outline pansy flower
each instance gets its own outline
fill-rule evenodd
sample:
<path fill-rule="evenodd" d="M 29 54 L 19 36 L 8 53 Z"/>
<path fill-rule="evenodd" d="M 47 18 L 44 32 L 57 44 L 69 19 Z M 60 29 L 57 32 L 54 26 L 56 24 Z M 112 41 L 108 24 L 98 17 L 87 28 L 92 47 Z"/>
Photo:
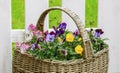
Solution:
<path fill-rule="evenodd" d="M 82 56 L 83 49 L 81 45 L 77 45 L 75 48 L 75 52 L 78 54 L 81 54 Z"/>
<path fill-rule="evenodd" d="M 78 41 L 81 41 L 82 39 L 83 38 L 79 38 Z"/>
<path fill-rule="evenodd" d="M 41 48 L 39 44 L 35 43 L 33 44 L 32 45 L 30 50 L 35 50 L 33 49 L 39 48 L 40 49 Z"/>
<path fill-rule="evenodd" d="M 78 36 L 80 32 L 78 31 L 80 30 L 74 30 L 76 31 L 73 33 L 74 36 Z"/>
<path fill-rule="evenodd" d="M 49 33 L 48 30 L 47 31 L 46 30 L 44 34 L 47 35 Z"/>
<path fill-rule="evenodd" d="M 66 36 L 66 41 L 71 42 L 75 41 L 74 40 L 74 35 L 72 33 L 68 33 Z"/>
<path fill-rule="evenodd" d="M 28 27 L 28 30 L 31 31 L 36 31 L 36 26 L 35 26 L 32 24 L 31 23 Z"/>
<path fill-rule="evenodd" d="M 42 36 L 42 32 L 39 30 L 35 31 L 33 31 L 33 36 L 37 37 L 38 38 Z"/>
<path fill-rule="evenodd" d="M 101 30 L 103 29 L 96 29 L 95 32 L 94 37 L 99 38 L 101 34 L 105 33 Z"/>
<path fill-rule="evenodd" d="M 47 34 L 45 39 L 47 43 L 48 42 L 53 42 L 55 38 L 55 33 L 53 31 Z"/>
<path fill-rule="evenodd" d="M 60 51 L 62 55 L 66 56 L 67 54 L 67 50 L 63 49 Z"/>
<path fill-rule="evenodd" d="M 23 44 L 25 43 L 21 44 L 20 49 L 20 51 L 23 55 L 26 51 L 27 50 L 28 50 L 30 46 L 27 44 Z"/>
<path fill-rule="evenodd" d="M 61 23 L 58 28 L 57 28 L 53 26 L 53 30 L 54 29 L 56 34 L 54 35 L 59 36 L 63 34 L 64 34 L 67 24 L 65 23 Z"/>
<path fill-rule="evenodd" d="M 65 23 L 61 23 L 59 26 L 60 29 L 64 29 L 65 31 L 67 24 Z"/>
<path fill-rule="evenodd" d="M 38 38 L 37 40 L 37 44 L 40 42 L 44 41 L 44 40 L 43 36 L 42 38 Z"/>
<path fill-rule="evenodd" d="M 20 48 L 20 47 L 22 43 L 20 42 L 16 42 L 16 48 Z"/>
<path fill-rule="evenodd" d="M 64 41 L 59 37 L 57 38 L 59 43 L 62 43 Z"/>

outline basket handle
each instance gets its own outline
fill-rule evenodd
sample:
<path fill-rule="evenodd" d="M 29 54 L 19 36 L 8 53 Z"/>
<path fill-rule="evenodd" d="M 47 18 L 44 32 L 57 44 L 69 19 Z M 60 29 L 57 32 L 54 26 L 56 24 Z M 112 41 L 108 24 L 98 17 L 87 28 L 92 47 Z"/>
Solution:
<path fill-rule="evenodd" d="M 78 14 L 77 16 L 75 13 L 68 9 L 59 7 L 53 7 L 51 8 L 50 8 L 44 11 L 41 15 L 37 23 L 37 29 L 42 31 L 43 33 L 44 29 L 43 30 L 44 26 L 44 21 L 46 16 L 50 11 L 55 10 L 59 10 L 64 12 L 70 16 L 72 18 L 76 25 L 79 31 L 80 31 L 81 37 L 83 40 L 83 44 L 84 48 L 83 57 L 86 58 L 93 57 L 94 55 L 91 42 L 87 32 L 85 28 L 84 29 L 84 25 L 82 25 L 82 21 L 81 23 L 79 16 L 78 18 Z"/>

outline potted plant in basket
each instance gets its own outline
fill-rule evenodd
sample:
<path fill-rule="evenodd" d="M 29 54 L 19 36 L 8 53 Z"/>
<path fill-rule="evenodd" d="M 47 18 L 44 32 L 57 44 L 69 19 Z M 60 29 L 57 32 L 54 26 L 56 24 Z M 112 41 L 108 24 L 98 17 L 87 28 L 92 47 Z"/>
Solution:
<path fill-rule="evenodd" d="M 83 48 L 83 44 L 82 39 L 80 35 L 80 33 L 77 29 L 75 32 L 71 32 L 67 30 L 66 29 L 67 25 L 66 23 L 62 23 L 57 27 L 53 26 L 53 31 L 46 31 L 45 33 L 41 32 L 43 31 L 37 30 L 35 26 L 31 24 L 30 26 L 29 24 L 28 31 L 29 29 L 31 36 L 32 34 L 32 39 L 28 42 L 24 43 L 26 42 L 21 43 L 19 42 L 16 43 L 16 47 L 19 48 L 20 48 L 21 53 L 24 54 L 26 52 L 32 55 L 37 59 L 44 59 L 59 60 L 64 61 L 69 60 L 78 59 L 82 58 L 82 54 L 84 50 Z M 109 46 L 107 44 L 103 41 L 107 39 L 103 39 L 100 37 L 104 32 L 103 33 L 102 29 L 94 29 L 96 30 L 90 29 L 92 30 L 88 31 L 93 47 L 94 51 L 94 53 L 96 53 L 101 50 Z"/>

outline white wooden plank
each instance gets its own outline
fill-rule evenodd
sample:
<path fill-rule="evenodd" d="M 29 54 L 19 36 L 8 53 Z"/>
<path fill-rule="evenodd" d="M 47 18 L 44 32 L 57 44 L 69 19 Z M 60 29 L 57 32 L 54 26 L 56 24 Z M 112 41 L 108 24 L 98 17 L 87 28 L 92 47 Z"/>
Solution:
<path fill-rule="evenodd" d="M 108 45 L 109 43 L 109 51 L 110 49 L 109 54 L 109 59 L 110 57 L 109 65 L 109 69 L 108 73 L 119 73 L 120 71 L 120 39 L 119 41 L 120 35 L 119 31 L 120 25 L 120 3 L 119 5 L 120 1 L 120 0 L 99 0 L 99 22 L 98 20 L 99 24 L 99 28 L 101 28 L 105 31 L 104 35 L 105 34 L 104 36 L 109 38 L 110 40 L 107 41 Z"/>
<path fill-rule="evenodd" d="M 26 23 L 25 22 L 26 26 L 26 30 L 29 24 L 34 24 L 35 26 L 37 22 L 41 13 L 46 9 L 48 8 L 48 3 L 49 5 L 48 1 L 49 2 L 48 0 L 25 0 L 25 17 L 26 21 L 25 19 Z M 45 20 L 45 30 L 49 29 L 48 28 L 48 16 Z M 27 29 L 26 32 L 28 32 Z"/>
<path fill-rule="evenodd" d="M 1 24 L 0 29 L 0 73 L 12 73 L 12 57 L 11 52 L 12 54 L 11 48 L 10 33 L 11 27 L 10 22 L 11 24 L 10 17 L 10 11 L 11 13 L 10 8 L 10 3 L 11 5 L 10 0 L 0 0 L 0 26 Z"/>
<path fill-rule="evenodd" d="M 11 32 L 11 36 L 12 42 L 23 41 L 25 41 L 25 30 L 12 30 Z"/>

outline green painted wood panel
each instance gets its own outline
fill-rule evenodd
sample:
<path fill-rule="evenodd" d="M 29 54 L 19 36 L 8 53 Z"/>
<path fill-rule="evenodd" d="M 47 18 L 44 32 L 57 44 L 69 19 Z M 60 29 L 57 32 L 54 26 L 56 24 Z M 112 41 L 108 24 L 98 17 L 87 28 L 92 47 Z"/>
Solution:
<path fill-rule="evenodd" d="M 51 11 L 49 14 L 49 28 L 52 28 L 52 26 L 57 26 L 60 22 L 61 24 L 62 18 L 62 12 L 58 10 L 53 10 L 55 11 Z M 62 4 L 62 0 L 49 0 L 49 7 L 57 6 L 61 6 Z"/>
<path fill-rule="evenodd" d="M 87 28 L 96 28 L 98 25 L 98 0 L 86 0 L 85 3 L 85 7 L 86 5 L 85 10 L 85 23 Z"/>
<path fill-rule="evenodd" d="M 25 1 L 23 0 L 11 0 L 11 4 L 12 8 L 11 6 L 12 10 L 12 29 L 24 29 L 25 27 L 25 9 L 24 11 L 25 5 Z"/>

